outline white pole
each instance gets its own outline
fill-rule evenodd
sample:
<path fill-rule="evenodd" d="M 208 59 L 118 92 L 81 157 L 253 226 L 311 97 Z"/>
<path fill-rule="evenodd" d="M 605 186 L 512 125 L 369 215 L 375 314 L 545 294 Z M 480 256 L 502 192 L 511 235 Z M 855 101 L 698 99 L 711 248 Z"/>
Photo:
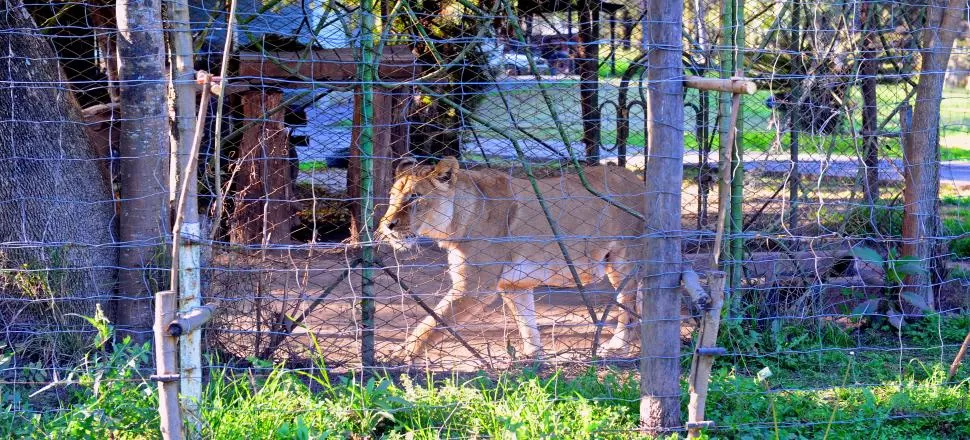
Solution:
<path fill-rule="evenodd" d="M 170 26 L 171 58 L 174 69 L 172 82 L 175 90 L 175 109 L 178 138 L 177 153 L 180 189 L 176 217 L 183 223 L 175 225 L 173 237 L 178 270 L 177 281 L 180 313 L 185 313 L 201 306 L 200 283 L 200 229 L 197 196 L 197 158 L 206 104 L 208 97 L 209 82 L 205 81 L 205 91 L 202 95 L 203 105 L 198 118 L 196 114 L 196 81 L 193 63 L 194 49 L 192 39 L 188 4 L 187 0 L 174 0 L 167 4 L 167 19 Z M 201 335 L 197 330 L 182 336 L 179 344 L 181 404 L 185 421 L 197 421 L 198 402 L 201 397 Z"/>

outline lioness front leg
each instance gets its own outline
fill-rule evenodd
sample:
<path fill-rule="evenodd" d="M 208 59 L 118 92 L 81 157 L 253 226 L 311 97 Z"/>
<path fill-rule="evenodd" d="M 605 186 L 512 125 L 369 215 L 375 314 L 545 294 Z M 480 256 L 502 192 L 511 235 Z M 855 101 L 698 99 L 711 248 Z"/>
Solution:
<path fill-rule="evenodd" d="M 523 357 L 527 359 L 539 359 L 542 355 L 542 349 L 540 339 L 540 335 L 537 324 L 535 307 L 534 294 L 532 290 L 527 290 L 523 291 L 516 291 L 504 292 L 502 296 L 504 304 L 508 307 L 515 318 L 520 335 L 523 342 Z"/>
<path fill-rule="evenodd" d="M 451 290 L 446 296 L 442 298 L 434 309 L 435 314 L 446 322 L 441 323 L 432 315 L 426 316 L 417 326 L 406 340 L 404 356 L 408 361 L 417 356 L 421 356 L 432 345 L 443 338 L 445 331 L 438 327 L 449 326 L 456 326 L 468 316 L 472 314 L 478 305 L 476 301 L 461 291 Z"/>
<path fill-rule="evenodd" d="M 608 279 L 613 287 L 618 290 L 616 299 L 619 306 L 617 323 L 612 338 L 602 348 L 601 356 L 624 356 L 628 355 L 638 333 L 636 329 L 638 323 L 634 321 L 634 316 L 630 311 L 636 310 L 638 294 L 635 280 L 629 279 L 636 266 L 632 263 L 618 262 L 611 262 L 607 267 L 606 273 Z"/>

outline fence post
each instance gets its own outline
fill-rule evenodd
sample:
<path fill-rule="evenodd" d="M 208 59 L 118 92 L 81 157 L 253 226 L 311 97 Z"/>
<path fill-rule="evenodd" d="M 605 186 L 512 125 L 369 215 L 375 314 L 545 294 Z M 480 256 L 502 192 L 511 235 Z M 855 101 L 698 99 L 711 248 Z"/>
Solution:
<path fill-rule="evenodd" d="M 171 56 L 175 71 L 172 83 L 175 91 L 175 110 L 178 135 L 176 149 L 178 180 L 182 189 L 178 203 L 183 224 L 175 226 L 173 240 L 181 241 L 183 237 L 189 237 L 185 242 L 174 245 L 178 250 L 175 256 L 178 260 L 177 288 L 180 311 L 184 312 L 200 306 L 200 289 L 199 268 L 200 250 L 198 244 L 200 236 L 197 195 L 197 170 L 195 166 L 189 166 L 197 160 L 191 156 L 199 149 L 192 143 L 200 141 L 201 124 L 196 124 L 196 89 L 193 57 L 194 49 L 189 20 L 188 0 L 176 0 L 167 4 L 165 9 L 170 27 Z M 183 336 L 179 349 L 182 407 L 194 415 L 201 393 L 201 344 L 199 331 Z M 203 97 L 203 106 L 208 97 L 208 82 L 206 82 Z M 177 289 L 174 282 L 171 289 Z"/>
<path fill-rule="evenodd" d="M 374 122 L 373 89 L 376 75 L 373 52 L 374 48 L 375 4 L 374 0 L 362 0 L 360 9 L 361 17 L 361 55 L 357 73 L 360 81 L 360 91 L 361 113 L 358 145 L 360 153 L 360 220 L 361 268 L 362 282 L 360 308 L 361 306 L 361 357 L 362 369 L 373 366 L 375 358 L 374 333 L 374 316 L 375 312 L 373 279 L 374 251 L 372 246 L 373 212 L 373 180 Z"/>
<path fill-rule="evenodd" d="M 182 423 L 178 400 L 179 380 L 176 357 L 176 338 L 170 336 L 167 330 L 168 324 L 176 317 L 176 293 L 170 290 L 157 292 L 156 296 L 154 318 L 154 329 L 156 368 L 156 375 L 151 378 L 158 382 L 159 402 L 159 413 L 162 438 L 166 440 L 177 440 L 183 438 Z"/>
<path fill-rule="evenodd" d="M 640 426 L 647 434 L 656 435 L 682 427 L 680 404 L 680 284 L 682 265 L 680 233 L 681 227 L 681 190 L 683 175 L 684 137 L 684 78 L 681 57 L 682 44 L 683 2 L 676 0 L 648 0 L 646 15 L 655 21 L 648 26 L 645 37 L 648 56 L 648 100 L 646 120 L 648 137 L 644 202 L 645 231 L 643 260 L 640 374 Z"/>
<path fill-rule="evenodd" d="M 187 313 L 201 306 L 200 277 L 200 249 L 201 229 L 199 223 L 197 195 L 197 166 L 212 78 L 207 74 L 203 74 L 201 105 L 188 139 L 179 138 L 178 156 L 181 174 L 173 228 L 172 261 L 171 266 L 170 283 L 173 289 L 177 288 L 181 313 Z M 179 345 L 179 374 L 181 397 L 181 408 L 195 420 L 197 415 L 198 403 L 201 397 L 201 336 L 198 329 L 183 335 Z M 196 87 L 194 79 L 185 87 L 179 89 L 179 93 L 190 93 L 192 112 L 195 117 L 195 93 Z M 174 316 L 160 324 L 166 328 Z M 199 435 L 197 429 L 192 436 Z M 189 105 L 180 101 L 179 105 Z"/>
<path fill-rule="evenodd" d="M 709 274 L 709 292 L 711 300 L 710 308 L 702 314 L 695 352 L 692 360 L 690 373 L 688 379 L 690 398 L 688 406 L 688 438 L 699 438 L 700 429 L 706 427 L 712 427 L 713 423 L 706 421 L 705 416 L 706 401 L 711 371 L 713 366 L 714 356 L 723 351 L 715 349 L 723 303 L 725 280 L 725 274 L 719 271 Z"/>
<path fill-rule="evenodd" d="M 719 185 L 719 194 L 730 194 L 729 218 L 725 227 L 731 240 L 725 240 L 723 252 L 725 267 L 728 277 L 729 292 L 733 295 L 740 282 L 741 274 L 740 255 L 742 250 L 743 240 L 740 236 L 742 223 L 743 169 L 743 153 L 741 148 L 742 128 L 743 124 L 739 123 L 736 127 L 731 127 L 732 108 L 737 108 L 735 120 L 743 121 L 739 104 L 731 101 L 738 98 L 728 93 L 721 93 L 719 109 L 719 133 L 721 167 L 730 164 L 731 175 L 729 184 L 722 179 Z M 722 32 L 721 77 L 742 76 L 743 66 L 744 27 L 743 0 L 724 0 L 722 18 Z M 729 145 L 728 140 L 734 140 Z M 733 131 L 733 136 L 728 135 Z"/>

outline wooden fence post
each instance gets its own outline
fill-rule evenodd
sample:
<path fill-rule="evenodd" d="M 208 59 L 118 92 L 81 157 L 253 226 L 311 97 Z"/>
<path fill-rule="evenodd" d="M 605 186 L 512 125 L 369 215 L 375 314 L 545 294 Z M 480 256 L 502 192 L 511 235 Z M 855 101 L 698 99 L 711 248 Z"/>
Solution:
<path fill-rule="evenodd" d="M 716 348 L 716 342 L 719 329 L 721 311 L 723 307 L 724 291 L 726 276 L 724 272 L 717 271 L 709 274 L 710 308 L 703 313 L 697 339 L 696 349 L 692 360 L 689 378 L 689 388 L 690 398 L 688 406 L 688 438 L 697 438 L 700 434 L 700 428 L 713 427 L 713 423 L 705 421 L 705 408 L 710 376 L 715 356 L 723 351 Z"/>
<path fill-rule="evenodd" d="M 659 435 L 682 427 L 680 404 L 680 315 L 681 303 L 680 286 L 682 267 L 681 244 L 681 190 L 683 178 L 684 135 L 684 93 L 682 55 L 683 2 L 674 0 L 648 0 L 646 4 L 649 17 L 654 20 L 645 32 L 649 84 L 646 126 L 648 136 L 644 203 L 645 231 L 643 260 L 640 375 L 640 426 L 647 434 Z"/>
<path fill-rule="evenodd" d="M 179 377 L 176 359 L 177 344 L 175 338 L 168 334 L 168 325 L 176 317 L 176 293 L 170 290 L 157 292 L 156 297 L 154 323 L 155 355 L 156 359 L 156 374 L 151 378 L 158 382 L 159 400 L 159 412 L 162 438 L 166 440 L 178 440 L 183 438 L 182 423 L 178 398 L 179 384 Z"/>

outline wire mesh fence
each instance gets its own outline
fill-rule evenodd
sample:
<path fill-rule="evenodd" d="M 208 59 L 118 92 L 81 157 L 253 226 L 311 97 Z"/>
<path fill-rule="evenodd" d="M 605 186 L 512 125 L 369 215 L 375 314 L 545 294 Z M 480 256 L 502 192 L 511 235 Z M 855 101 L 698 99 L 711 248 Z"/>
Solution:
<path fill-rule="evenodd" d="M 639 430 L 637 385 L 644 346 L 668 342 L 640 332 L 640 323 L 679 321 L 680 380 L 688 392 L 706 303 L 686 297 L 678 315 L 659 318 L 642 310 L 642 284 L 652 263 L 643 239 L 663 236 L 701 276 L 723 270 L 728 278 L 707 411 L 713 437 L 851 435 L 875 430 L 888 435 L 966 436 L 967 369 L 945 374 L 968 330 L 970 219 L 964 190 L 970 186 L 970 30 L 965 2 L 690 1 L 683 4 L 682 52 L 684 77 L 751 79 L 759 89 L 750 95 L 684 87 L 683 118 L 682 185 L 653 193 L 645 191 L 650 136 L 651 52 L 645 33 L 664 24 L 645 2 L 411 1 L 189 1 L 190 67 L 178 60 L 176 4 L 4 2 L 0 178 L 0 405 L 0 433 L 14 437 L 131 431 L 157 435 L 155 381 L 151 374 L 152 297 L 159 291 L 183 287 L 197 266 L 202 302 L 219 304 L 203 331 L 202 393 L 186 424 L 205 437 L 326 435 L 394 438 L 408 430 L 432 437 L 498 436 L 627 437 Z M 189 163 L 176 100 L 179 73 L 195 70 L 219 86 L 202 94 L 202 114 L 197 167 Z M 193 167 L 200 231 L 181 242 L 200 251 L 170 280 L 173 210 Z M 580 419 L 530 419 L 533 409 L 498 411 L 519 393 Z M 679 200 L 680 229 L 660 232 L 646 227 L 667 193 Z M 248 412 L 252 421 L 282 415 L 266 425 L 227 422 Z M 97 412 L 83 426 L 66 422 L 79 411 Z M 455 391 L 449 375 L 480 387 Z M 109 407 L 110 394 L 141 403 Z M 477 398 L 492 399 L 488 410 L 466 408 Z M 248 404 L 224 403 L 232 388 Z M 477 411 L 489 412 L 493 425 L 480 421 Z M 292 384 L 278 378 L 296 370 Z"/>

